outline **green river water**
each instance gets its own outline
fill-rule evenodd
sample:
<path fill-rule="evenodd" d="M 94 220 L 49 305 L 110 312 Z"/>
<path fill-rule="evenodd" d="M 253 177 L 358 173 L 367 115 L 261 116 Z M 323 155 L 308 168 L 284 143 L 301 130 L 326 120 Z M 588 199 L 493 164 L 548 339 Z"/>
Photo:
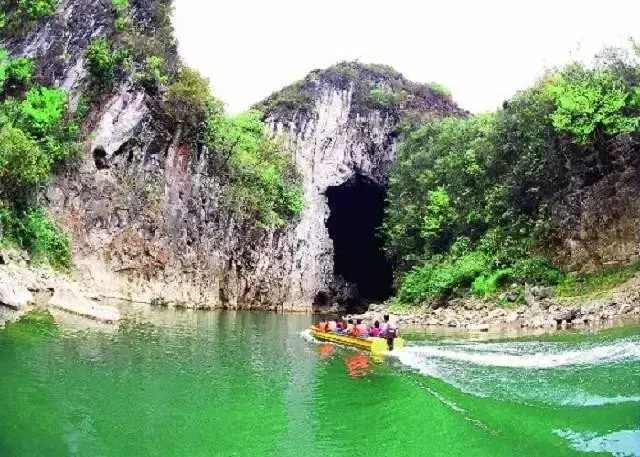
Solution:
<path fill-rule="evenodd" d="M 475 341 L 451 338 L 423 339 L 379 363 L 356 351 L 314 342 L 303 331 L 312 319 L 308 316 L 234 312 L 193 312 L 166 310 L 150 312 L 115 327 L 85 328 L 53 324 L 46 316 L 21 320 L 0 331 L 0 457 L 71 456 L 435 456 L 640 456 L 640 339 L 637 325 L 587 334 L 568 333 L 514 340 Z"/>

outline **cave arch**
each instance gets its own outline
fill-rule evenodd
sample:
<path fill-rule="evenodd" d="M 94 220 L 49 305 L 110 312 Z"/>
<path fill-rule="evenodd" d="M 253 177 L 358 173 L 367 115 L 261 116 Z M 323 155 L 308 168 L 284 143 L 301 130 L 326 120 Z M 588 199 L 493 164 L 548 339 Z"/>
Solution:
<path fill-rule="evenodd" d="M 355 174 L 340 186 L 328 187 L 325 193 L 330 212 L 326 225 L 334 248 L 334 274 L 341 276 L 344 280 L 357 286 L 358 290 L 358 301 L 362 304 L 383 301 L 390 297 L 393 291 L 393 278 L 392 269 L 384 254 L 383 247 L 384 241 L 380 234 L 380 229 L 383 219 L 386 190 L 384 186 L 361 174 Z"/>

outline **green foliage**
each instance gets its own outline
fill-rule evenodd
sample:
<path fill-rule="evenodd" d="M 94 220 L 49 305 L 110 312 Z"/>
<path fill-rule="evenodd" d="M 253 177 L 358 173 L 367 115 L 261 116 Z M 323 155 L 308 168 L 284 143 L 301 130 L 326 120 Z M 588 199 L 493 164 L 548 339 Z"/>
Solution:
<path fill-rule="evenodd" d="M 130 8 L 128 0 L 111 0 L 112 7 L 115 13 L 116 18 L 114 23 L 115 27 L 118 31 L 123 31 L 132 25 L 129 16 L 129 10 Z"/>
<path fill-rule="evenodd" d="M 27 88 L 32 79 L 35 66 L 34 61 L 29 58 L 23 57 L 21 58 L 11 59 L 9 63 L 6 67 L 6 82 L 5 84 L 15 89 L 18 88 Z M 0 79 L 2 79 L 1 75 Z"/>
<path fill-rule="evenodd" d="M 167 83 L 168 78 L 164 73 L 164 62 L 162 58 L 155 56 L 150 56 L 145 59 L 145 61 L 142 73 L 137 75 L 140 82 L 145 88 L 156 88 Z"/>
<path fill-rule="evenodd" d="M 555 288 L 554 295 L 561 297 L 585 296 L 610 289 L 627 281 L 640 272 L 640 261 L 637 261 L 627 266 L 619 266 L 592 273 L 577 275 L 567 275 Z"/>
<path fill-rule="evenodd" d="M 66 269 L 70 264 L 70 245 L 68 237 L 55 226 L 41 208 L 29 208 L 21 211 L 14 211 L 11 216 L 11 223 L 4 226 L 3 231 L 9 233 L 9 237 L 22 247 L 28 250 L 32 257 L 32 261 L 39 262 L 47 261 L 53 268 Z"/>
<path fill-rule="evenodd" d="M 108 42 L 103 36 L 92 40 L 86 52 L 86 65 L 89 72 L 92 77 L 98 84 L 103 85 L 107 84 L 114 76 L 115 66 L 115 60 L 113 56 Z"/>
<path fill-rule="evenodd" d="M 593 156 L 610 157 L 611 149 L 623 144 L 637 144 L 640 118 L 640 66 L 636 60 L 614 51 L 602 56 L 598 65 L 591 69 L 572 64 L 557 72 L 548 74 L 537 84 L 512 98 L 495 114 L 431 122 L 405 134 L 398 152 L 397 164 L 390 177 L 387 208 L 383 229 L 386 236 L 386 250 L 395 268 L 400 303 L 411 304 L 448 295 L 458 286 L 466 287 L 468 276 L 458 275 L 459 271 L 478 273 L 471 279 L 473 292 L 489 296 L 508 284 L 517 284 L 518 290 L 526 282 L 551 285 L 570 281 L 542 255 L 552 247 L 554 232 L 548 209 L 576 179 L 593 182 L 604 172 L 593 164 Z M 461 269 L 459 262 L 476 255 L 484 259 L 483 270 Z"/>
<path fill-rule="evenodd" d="M 484 192 L 487 181 L 483 174 L 493 154 L 492 139 L 496 117 L 487 115 L 468 119 L 449 118 L 440 122 L 428 123 L 407 137 L 399 151 L 396 165 L 390 178 L 386 216 L 383 228 L 387 238 L 386 252 L 400 271 L 434 255 L 446 253 L 459 236 L 464 236 L 474 242 L 482 235 L 487 216 L 482 209 L 485 205 Z"/>
<path fill-rule="evenodd" d="M 500 269 L 488 275 L 482 275 L 475 278 L 471 287 L 474 294 L 482 296 L 492 295 L 501 287 L 507 283 L 513 276 L 513 269 Z"/>
<path fill-rule="evenodd" d="M 6 194 L 11 189 L 32 186 L 46 181 L 49 176 L 52 161 L 38 146 L 36 142 L 21 130 L 6 124 L 0 131 L 0 189 Z"/>
<path fill-rule="evenodd" d="M 398 97 L 392 92 L 379 89 L 372 89 L 369 93 L 366 101 L 368 107 L 375 109 L 380 109 L 387 110 L 392 109 L 395 105 Z"/>
<path fill-rule="evenodd" d="M 213 153 L 217 174 L 226 173 L 229 182 L 231 206 L 241 219 L 257 219 L 262 226 L 281 227 L 293 218 L 299 215 L 303 207 L 302 195 L 297 182 L 297 176 L 288 155 L 283 152 L 281 143 L 270 137 L 261 119 L 261 112 L 253 110 L 233 116 L 226 116 L 220 110 L 207 118 L 207 145 Z"/>
<path fill-rule="evenodd" d="M 36 20 L 43 17 L 51 15 L 54 12 L 59 0 L 18 0 L 18 14 L 27 16 L 31 20 Z"/>
<path fill-rule="evenodd" d="M 549 96 L 555 105 L 555 111 L 550 115 L 555 128 L 559 131 L 568 132 L 575 138 L 576 142 L 584 144 L 598 129 L 609 135 L 634 132 L 640 123 L 640 115 L 628 111 L 637 103 L 635 98 L 638 88 L 631 92 L 616 80 L 612 72 L 598 69 L 587 69 L 580 65 L 575 64 L 568 67 L 560 73 L 552 77 L 546 88 Z"/>
<path fill-rule="evenodd" d="M 449 99 L 451 99 L 452 95 L 451 91 L 445 86 L 436 82 L 426 83 L 426 87 L 433 92 L 442 97 Z"/>
<path fill-rule="evenodd" d="M 7 67 L 9 64 L 9 55 L 5 48 L 0 45 L 0 94 L 4 89 L 4 85 L 6 80 L 7 74 Z"/>
<path fill-rule="evenodd" d="M 454 290 L 460 288 L 468 290 L 476 278 L 489 268 L 490 260 L 485 254 L 478 252 L 472 252 L 456 259 L 447 259 L 435 258 L 412 269 L 403 279 L 397 294 L 399 302 L 408 304 L 424 302 L 431 299 L 450 295 Z"/>
<path fill-rule="evenodd" d="M 309 85 L 303 81 L 299 81 L 269 96 L 269 97 L 254 107 L 259 110 L 265 113 L 269 113 L 275 110 L 284 111 L 297 111 L 308 112 L 313 108 L 315 101 L 314 95 L 308 91 Z"/>
<path fill-rule="evenodd" d="M 51 89 L 44 87 L 37 87 L 28 91 L 25 99 L 21 104 L 21 110 L 26 124 L 31 132 L 38 136 L 41 136 L 48 132 L 52 132 L 56 126 L 60 124 L 63 114 L 66 108 L 66 95 L 61 89 Z"/>
<path fill-rule="evenodd" d="M 201 134 L 202 128 L 206 120 L 211 101 L 210 84 L 208 79 L 204 77 L 196 70 L 186 67 L 182 67 L 179 72 L 177 77 L 173 84 L 169 85 L 166 92 L 165 106 L 165 110 L 172 118 L 174 122 L 181 125 L 183 130 L 183 137 L 194 141 L 198 141 Z"/>

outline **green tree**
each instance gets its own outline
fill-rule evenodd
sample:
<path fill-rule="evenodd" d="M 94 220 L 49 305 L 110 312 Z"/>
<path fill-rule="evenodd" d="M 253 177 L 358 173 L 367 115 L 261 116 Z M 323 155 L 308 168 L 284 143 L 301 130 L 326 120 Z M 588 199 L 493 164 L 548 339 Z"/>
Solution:
<path fill-rule="evenodd" d="M 598 130 L 610 135 L 634 132 L 640 123 L 640 115 L 627 112 L 635 103 L 635 94 L 637 87 L 632 93 L 615 80 L 612 72 L 595 69 L 587 69 L 577 63 L 567 67 L 560 73 L 553 76 L 547 86 L 548 93 L 555 105 L 555 109 L 551 116 L 554 126 L 557 130 L 570 133 L 578 143 L 584 144 Z"/>

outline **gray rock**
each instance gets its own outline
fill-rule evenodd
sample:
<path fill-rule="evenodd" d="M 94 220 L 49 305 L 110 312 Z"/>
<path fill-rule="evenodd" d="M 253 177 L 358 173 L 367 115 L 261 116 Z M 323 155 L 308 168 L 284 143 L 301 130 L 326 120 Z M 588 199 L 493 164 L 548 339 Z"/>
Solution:
<path fill-rule="evenodd" d="M 489 325 L 487 324 L 469 324 L 465 327 L 469 330 L 476 331 L 480 331 L 485 332 L 489 330 Z"/>
<path fill-rule="evenodd" d="M 112 324 L 120 320 L 120 313 L 118 309 L 110 306 L 102 306 L 95 303 L 87 298 L 81 293 L 73 287 L 61 287 L 56 289 L 48 304 L 50 306 L 67 312 L 98 321 Z"/>
<path fill-rule="evenodd" d="M 16 283 L 11 284 L 7 282 L 0 283 L 0 304 L 15 310 L 21 310 L 29 303 L 33 301 L 33 296 L 29 290 L 24 285 Z"/>

